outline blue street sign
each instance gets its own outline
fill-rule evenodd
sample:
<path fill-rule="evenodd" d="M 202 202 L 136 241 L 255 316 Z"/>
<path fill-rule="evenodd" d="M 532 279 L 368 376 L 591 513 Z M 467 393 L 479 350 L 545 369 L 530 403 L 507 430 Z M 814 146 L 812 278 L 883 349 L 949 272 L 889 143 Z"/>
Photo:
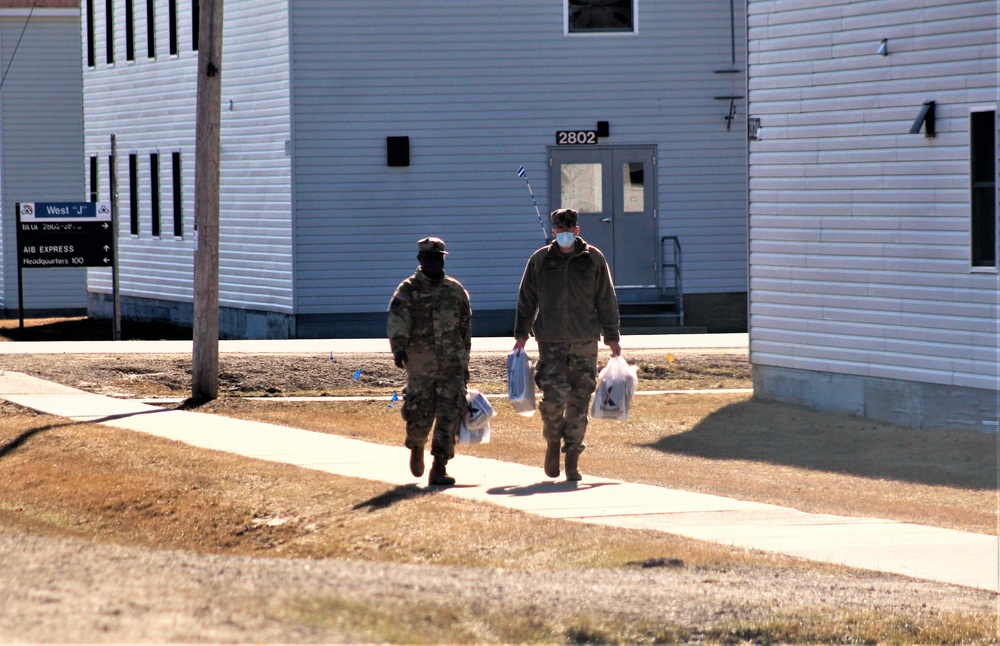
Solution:
<path fill-rule="evenodd" d="M 111 205 L 107 202 L 21 202 L 18 214 L 21 222 L 44 221 L 111 221 Z"/>

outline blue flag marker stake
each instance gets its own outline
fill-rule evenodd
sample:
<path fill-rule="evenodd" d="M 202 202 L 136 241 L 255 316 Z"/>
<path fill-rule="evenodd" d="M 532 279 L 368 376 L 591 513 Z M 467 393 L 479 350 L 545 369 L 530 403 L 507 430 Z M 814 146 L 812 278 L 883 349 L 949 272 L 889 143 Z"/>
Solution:
<path fill-rule="evenodd" d="M 551 242 L 548 231 L 545 226 L 543 221 L 535 198 L 529 182 L 527 176 L 524 166 L 523 165 L 519 167 L 517 173 L 518 177 L 524 179 L 528 188 L 531 199 L 535 209 L 537 217 L 547 244 Z"/>
<path fill-rule="evenodd" d="M 394 402 L 396 402 L 399 400 L 398 393 L 394 392 L 392 397 L 391 397 L 389 405 L 388 403 L 388 408 L 393 408 L 394 406 Z"/>
<path fill-rule="evenodd" d="M 360 377 L 362 373 L 362 371 L 361 368 L 357 369 L 353 376 L 353 380 L 357 382 Z"/>

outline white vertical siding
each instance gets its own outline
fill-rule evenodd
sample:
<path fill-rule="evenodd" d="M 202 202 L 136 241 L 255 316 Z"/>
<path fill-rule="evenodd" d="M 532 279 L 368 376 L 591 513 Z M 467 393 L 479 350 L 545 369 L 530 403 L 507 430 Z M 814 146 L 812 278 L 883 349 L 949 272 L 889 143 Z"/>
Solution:
<path fill-rule="evenodd" d="M 746 238 L 744 101 L 740 100 L 732 131 L 725 130 L 729 103 L 713 97 L 743 94 L 743 45 L 736 43 L 738 75 L 713 73 L 732 66 L 728 1 L 639 2 L 639 32 L 635 35 L 564 37 L 562 4 L 521 0 L 504 5 L 501 14 L 469 0 L 362 2 L 347 0 L 298 0 L 292 4 L 296 289 L 300 314 L 383 311 L 392 290 L 415 266 L 415 240 L 426 235 L 442 236 L 452 249 L 448 270 L 470 290 L 476 309 L 512 309 L 526 258 L 543 242 L 530 196 L 515 171 L 523 163 L 542 211 L 548 210 L 546 154 L 557 130 L 595 129 L 597 120 L 610 121 L 609 145 L 658 145 L 659 154 L 659 234 L 681 236 L 685 254 L 685 287 L 692 292 L 742 292 L 746 290 Z M 409 136 L 411 166 L 390 169 L 385 162 L 386 136 Z"/>
<path fill-rule="evenodd" d="M 750 320 L 752 357 L 755 364 L 997 390 L 998 384 L 998 274 L 972 271 L 970 259 L 969 110 L 998 105 L 998 6 L 995 0 L 809 0 L 749 0 L 749 115 L 761 119 L 761 140 L 750 145 Z M 936 100 L 937 138 L 907 134 L 924 101 Z M 875 54 L 881 40 L 887 39 L 888 57 Z"/>
<path fill-rule="evenodd" d="M 18 306 L 17 288 L 16 201 L 80 201 L 83 197 L 83 167 L 81 163 L 83 143 L 82 100 L 80 69 L 79 18 L 75 11 L 36 9 L 28 22 L 28 11 L 5 11 L 0 17 L 0 66 L 6 75 L 0 96 L 0 164 L 0 195 L 2 199 L 2 269 L 0 273 L 0 309 L 16 310 Z M 75 268 L 24 269 L 24 305 L 26 309 L 56 310 L 86 308 L 85 269 Z"/>
<path fill-rule="evenodd" d="M 146 0 L 135 0 L 136 60 L 126 61 L 124 0 L 115 0 L 115 64 L 105 63 L 105 2 L 95 1 L 95 68 L 85 69 L 86 155 L 99 155 L 102 199 L 108 195 L 107 160 L 110 133 L 117 135 L 119 154 L 119 260 L 121 295 L 191 302 L 193 285 L 196 73 L 198 51 L 192 51 L 192 0 L 178 0 L 178 55 L 168 55 L 168 0 L 155 1 L 156 58 L 146 58 Z M 293 308 L 292 284 L 290 159 L 285 150 L 290 135 L 288 65 L 287 11 L 285 2 L 253 3 L 226 3 L 222 68 L 221 184 L 220 227 L 220 305 L 289 313 Z M 182 153 L 183 236 L 175 239 L 173 221 L 171 153 Z M 139 235 L 129 236 L 128 154 L 139 155 Z M 160 154 L 161 236 L 151 236 L 150 152 Z M 110 271 L 90 271 L 90 291 L 111 293 Z M 82 46 L 86 47 L 86 24 Z"/>

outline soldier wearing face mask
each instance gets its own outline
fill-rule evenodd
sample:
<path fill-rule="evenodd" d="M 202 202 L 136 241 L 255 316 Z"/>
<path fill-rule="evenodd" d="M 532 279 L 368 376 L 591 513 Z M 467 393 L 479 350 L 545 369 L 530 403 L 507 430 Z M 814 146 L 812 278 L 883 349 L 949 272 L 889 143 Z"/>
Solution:
<path fill-rule="evenodd" d="M 618 305 L 608 264 L 601 251 L 579 237 L 578 212 L 572 209 L 559 209 L 550 214 L 554 242 L 534 252 L 528 262 L 519 289 L 514 332 L 515 340 L 514 349 L 523 349 L 530 333 L 537 337 L 539 359 L 535 369 L 535 382 L 544 394 L 539 409 L 543 422 L 543 437 L 546 442 L 544 470 L 548 477 L 560 476 L 560 452 L 565 454 L 566 480 L 575 481 L 582 479 L 578 469 L 579 454 L 584 450 L 590 397 L 596 388 L 598 341 L 602 335 L 613 356 L 620 356 Z"/>
<path fill-rule="evenodd" d="M 395 365 L 406 370 L 407 380 L 401 413 L 406 423 L 405 446 L 411 450 L 410 467 L 412 475 L 420 477 L 424 470 L 424 448 L 433 425 L 431 448 L 433 462 L 428 481 L 433 485 L 451 485 L 456 481 L 446 473 L 446 464 L 453 456 L 461 418 L 466 408 L 466 391 L 471 343 L 471 308 L 468 294 L 458 281 L 445 275 L 444 268 L 447 253 L 444 241 L 430 236 L 417 242 L 419 267 L 416 272 L 397 287 L 389 304 L 387 331 Z"/>

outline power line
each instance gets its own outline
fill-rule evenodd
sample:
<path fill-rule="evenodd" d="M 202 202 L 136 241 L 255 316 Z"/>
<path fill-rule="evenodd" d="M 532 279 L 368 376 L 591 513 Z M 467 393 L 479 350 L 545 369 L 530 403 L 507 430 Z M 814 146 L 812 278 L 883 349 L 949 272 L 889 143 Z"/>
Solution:
<path fill-rule="evenodd" d="M 3 74 L 2 78 L 0 78 L 0 90 L 2 90 L 4 84 L 20 45 L 27 27 L 33 15 L 34 10 L 38 0 L 33 0 L 28 16 L 23 26 L 18 40 L 12 53 L 11 58 Z"/>

